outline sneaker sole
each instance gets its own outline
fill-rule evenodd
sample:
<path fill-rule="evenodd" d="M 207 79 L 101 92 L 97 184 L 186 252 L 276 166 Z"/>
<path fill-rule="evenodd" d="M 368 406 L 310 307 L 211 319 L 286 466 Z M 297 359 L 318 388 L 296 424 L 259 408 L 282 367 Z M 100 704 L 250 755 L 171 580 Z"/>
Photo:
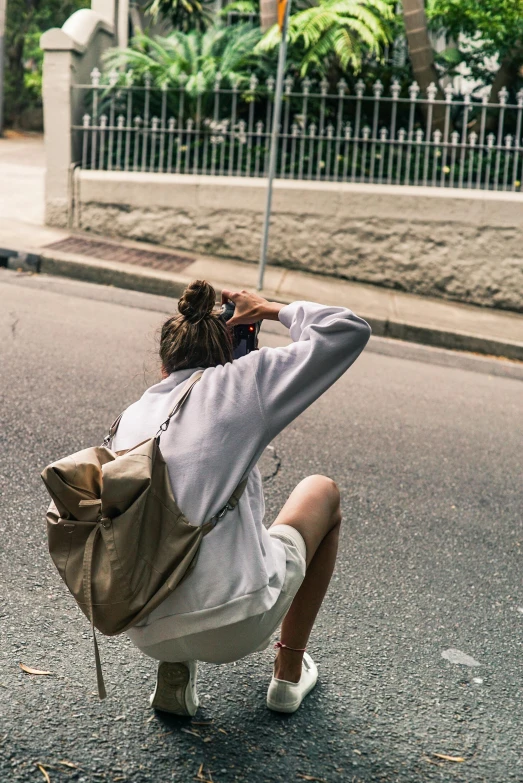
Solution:
<path fill-rule="evenodd" d="M 173 663 L 161 662 L 158 669 L 156 689 L 150 698 L 150 705 L 153 709 L 178 715 L 193 716 L 198 708 L 198 699 L 193 703 L 190 684 L 190 669 L 183 663 Z"/>

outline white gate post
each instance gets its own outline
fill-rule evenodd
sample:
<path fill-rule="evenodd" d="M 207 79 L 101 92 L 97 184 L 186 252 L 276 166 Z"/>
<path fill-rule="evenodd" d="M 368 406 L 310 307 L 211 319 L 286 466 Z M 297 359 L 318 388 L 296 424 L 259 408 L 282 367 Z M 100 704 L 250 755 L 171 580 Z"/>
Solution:
<path fill-rule="evenodd" d="M 40 39 L 40 45 L 44 52 L 43 77 L 43 97 L 46 167 L 45 190 L 45 222 L 49 225 L 67 227 L 69 222 L 70 186 L 71 166 L 77 160 L 70 126 L 79 124 L 84 110 L 80 98 L 72 89 L 73 85 L 90 83 L 90 71 L 100 63 L 100 57 L 104 50 L 113 43 L 114 26 L 94 11 L 87 9 L 81 9 L 71 16 L 62 28 L 54 28 L 45 32 Z"/>

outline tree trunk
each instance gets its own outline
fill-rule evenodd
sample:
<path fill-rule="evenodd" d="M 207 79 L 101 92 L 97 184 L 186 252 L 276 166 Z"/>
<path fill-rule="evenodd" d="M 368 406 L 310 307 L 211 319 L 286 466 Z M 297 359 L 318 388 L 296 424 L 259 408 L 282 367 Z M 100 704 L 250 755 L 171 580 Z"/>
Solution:
<path fill-rule="evenodd" d="M 4 124 L 4 71 L 5 49 L 5 44 L 6 0 L 0 0 L 0 137 L 3 136 Z"/>
<path fill-rule="evenodd" d="M 7 71 L 9 75 L 10 85 L 10 91 L 9 122 L 17 126 L 19 118 L 23 108 L 24 100 L 24 63 L 23 59 L 24 49 L 24 37 L 18 37 L 7 50 L 6 54 L 7 66 Z"/>
<path fill-rule="evenodd" d="M 523 55 L 523 51 L 519 46 L 509 52 L 502 61 L 492 83 L 488 101 L 489 104 L 499 104 L 499 93 L 502 88 L 509 88 L 515 85 L 518 76 L 518 72 Z M 489 131 L 496 131 L 498 124 L 498 115 L 489 113 L 486 123 L 486 129 Z"/>
<path fill-rule="evenodd" d="M 515 83 L 518 73 L 518 68 L 520 64 L 522 56 L 522 52 L 519 48 L 511 51 L 502 61 L 492 83 L 489 98 L 489 103 L 495 104 L 499 102 L 498 95 L 499 91 L 504 87 L 509 88 Z"/>
<path fill-rule="evenodd" d="M 278 22 L 278 5 L 277 0 L 260 0 L 260 23 L 262 31 L 264 32 Z"/>
<path fill-rule="evenodd" d="M 429 38 L 424 4 L 424 0 L 402 0 L 403 14 L 410 59 L 415 79 L 426 97 L 429 84 L 434 83 L 438 89 L 436 100 L 443 100 L 444 96 L 439 86 L 438 74 L 434 62 L 433 50 Z M 438 129 L 443 131 L 445 116 L 445 107 L 441 105 L 435 105 L 433 111 L 432 130 Z M 427 104 L 422 107 L 425 118 L 427 117 Z"/>

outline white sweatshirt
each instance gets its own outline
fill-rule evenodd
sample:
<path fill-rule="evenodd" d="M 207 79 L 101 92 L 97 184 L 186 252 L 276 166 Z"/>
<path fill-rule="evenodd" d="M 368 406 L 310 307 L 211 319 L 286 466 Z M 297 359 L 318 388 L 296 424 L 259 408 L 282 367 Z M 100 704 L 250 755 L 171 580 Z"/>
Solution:
<path fill-rule="evenodd" d="M 207 368 L 181 410 L 172 420 L 160 443 L 177 503 L 191 524 L 202 524 L 222 509 L 242 478 L 249 476 L 247 486 L 236 509 L 227 513 L 203 540 L 195 569 L 143 623 L 128 632 L 136 646 L 142 647 L 236 622 L 271 609 L 278 598 L 285 578 L 286 560 L 282 541 L 271 538 L 263 525 L 264 505 L 262 482 L 256 463 L 271 440 L 334 383 L 350 366 L 362 351 L 371 334 L 368 324 L 347 309 L 299 301 L 282 308 L 278 319 L 289 329 L 293 343 L 286 347 L 261 349 L 225 365 Z M 167 416 L 180 390 L 179 386 L 199 368 L 175 372 L 151 388 L 124 412 L 112 446 L 116 450 L 127 449 L 154 435 Z"/>

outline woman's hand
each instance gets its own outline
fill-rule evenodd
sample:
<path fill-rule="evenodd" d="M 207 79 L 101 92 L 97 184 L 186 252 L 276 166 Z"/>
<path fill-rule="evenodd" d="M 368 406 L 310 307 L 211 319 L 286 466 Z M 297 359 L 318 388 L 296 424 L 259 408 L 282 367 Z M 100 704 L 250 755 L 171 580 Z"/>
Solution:
<path fill-rule="evenodd" d="M 270 302 L 259 295 L 245 290 L 237 292 L 222 290 L 222 304 L 224 304 L 229 300 L 235 304 L 235 315 L 226 323 L 231 326 L 253 323 L 262 320 L 278 320 L 279 311 L 285 306 L 282 303 Z"/>

